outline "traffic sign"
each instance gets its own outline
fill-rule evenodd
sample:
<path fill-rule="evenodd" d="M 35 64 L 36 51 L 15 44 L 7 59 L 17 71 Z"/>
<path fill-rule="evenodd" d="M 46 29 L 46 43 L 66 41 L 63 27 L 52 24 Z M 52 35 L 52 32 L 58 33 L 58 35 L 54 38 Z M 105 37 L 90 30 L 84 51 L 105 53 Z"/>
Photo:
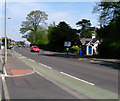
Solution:
<path fill-rule="evenodd" d="M 71 46 L 71 42 L 69 41 L 65 41 L 64 44 L 65 47 L 70 47 Z"/>

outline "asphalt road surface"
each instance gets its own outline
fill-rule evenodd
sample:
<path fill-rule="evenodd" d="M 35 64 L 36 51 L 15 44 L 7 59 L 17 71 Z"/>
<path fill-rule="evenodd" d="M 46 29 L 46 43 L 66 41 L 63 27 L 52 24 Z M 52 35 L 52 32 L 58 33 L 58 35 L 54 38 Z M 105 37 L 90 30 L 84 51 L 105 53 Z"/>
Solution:
<path fill-rule="evenodd" d="M 56 98 L 61 99 L 61 98 L 66 99 L 64 98 L 69 99 L 84 98 L 89 97 L 87 98 L 98 99 L 117 99 L 118 95 L 118 70 L 110 67 L 116 67 L 119 65 L 115 64 L 111 64 L 103 62 L 97 61 L 91 61 L 88 59 L 80 59 L 62 54 L 51 52 L 44 52 L 42 51 L 38 53 L 36 52 L 30 52 L 30 48 L 26 48 L 20 47 L 22 48 L 16 47 L 18 48 L 14 48 L 13 54 L 13 55 L 17 54 L 15 52 L 19 53 L 19 58 L 20 56 L 24 57 L 22 56 L 26 57 L 21 60 L 25 62 L 31 66 L 36 69 L 37 73 L 28 76 L 23 80 L 23 78 L 7 78 L 6 81 L 8 87 L 8 91 L 14 89 L 16 93 L 22 87 L 24 86 L 28 90 L 23 92 L 24 91 L 18 92 L 24 94 L 26 94 L 26 96 L 32 96 L 30 98 L 39 98 L 58 99 Z M 19 86 L 20 88 L 15 88 L 15 89 L 11 86 L 14 80 L 21 83 Z M 11 94 L 10 96 L 14 98 L 19 98 L 22 96 L 17 96 L 12 93 L 9 94 Z M 43 86 L 43 88 L 49 89 L 49 91 L 47 91 L 43 90 L 42 93 L 39 92 Z M 29 90 L 29 88 L 33 87 L 35 89 L 30 91 Z M 32 94 L 28 95 L 27 94 L 27 92 L 30 92 Z M 22 83 L 23 82 L 21 81 L 25 81 L 28 83 Z M 46 69 L 42 67 L 47 67 L 47 69 Z M 18 84 L 20 83 L 16 83 L 16 85 Z M 64 84 L 63 85 L 63 86 L 60 85 Z M 64 87 L 63 88 L 63 89 L 60 88 Z M 37 96 L 40 95 L 39 97 Z M 23 98 L 24 99 L 27 97 Z"/>

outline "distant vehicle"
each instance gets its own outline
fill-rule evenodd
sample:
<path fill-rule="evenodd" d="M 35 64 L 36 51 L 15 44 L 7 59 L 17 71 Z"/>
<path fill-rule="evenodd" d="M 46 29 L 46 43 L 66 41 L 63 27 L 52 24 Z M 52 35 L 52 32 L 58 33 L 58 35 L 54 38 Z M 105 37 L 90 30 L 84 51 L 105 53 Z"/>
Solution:
<path fill-rule="evenodd" d="M 9 45 L 11 46 L 12 49 L 13 47 L 13 45 Z"/>
<path fill-rule="evenodd" d="M 25 44 L 22 46 L 25 47 Z"/>
<path fill-rule="evenodd" d="M 21 45 L 18 45 L 18 47 L 21 47 Z"/>
<path fill-rule="evenodd" d="M 7 45 L 7 49 L 11 49 L 12 48 L 11 45 Z"/>
<path fill-rule="evenodd" d="M 31 52 L 39 52 L 39 48 L 36 46 L 32 46 L 31 48 Z"/>

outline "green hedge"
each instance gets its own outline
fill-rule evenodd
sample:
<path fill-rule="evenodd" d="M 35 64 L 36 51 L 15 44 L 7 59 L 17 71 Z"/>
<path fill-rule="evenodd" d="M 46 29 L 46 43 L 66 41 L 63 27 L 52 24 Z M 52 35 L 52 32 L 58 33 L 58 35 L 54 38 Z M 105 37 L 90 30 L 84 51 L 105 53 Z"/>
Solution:
<path fill-rule="evenodd" d="M 99 44 L 99 55 L 100 57 L 109 58 L 116 58 L 120 59 L 120 41 L 116 41 L 115 43 L 115 41 L 113 42 L 109 40 L 109 42 L 107 39 L 105 42 L 104 40 L 101 44 L 100 46 Z"/>

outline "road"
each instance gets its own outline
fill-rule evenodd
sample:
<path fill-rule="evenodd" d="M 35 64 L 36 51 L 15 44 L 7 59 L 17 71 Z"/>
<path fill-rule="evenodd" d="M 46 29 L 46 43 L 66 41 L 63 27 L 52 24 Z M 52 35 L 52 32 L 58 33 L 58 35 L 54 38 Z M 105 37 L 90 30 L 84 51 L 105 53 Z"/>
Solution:
<path fill-rule="evenodd" d="M 86 98 L 86 97 L 94 99 L 117 99 L 118 97 L 118 70 L 109 67 L 113 66 L 117 66 L 117 64 L 114 64 L 102 63 L 99 61 L 91 61 L 88 59 L 81 59 L 69 56 L 64 55 L 59 53 L 49 52 L 41 52 L 37 53 L 33 52 L 30 52 L 30 48 L 22 48 L 16 47 L 18 48 L 14 48 L 14 52 L 12 49 L 12 54 L 16 56 L 19 55 L 19 57 L 24 57 L 22 56 L 26 57 L 20 59 L 25 62 L 33 68 L 37 71 L 37 73 L 27 76 L 26 77 L 26 81 L 30 83 L 29 87 L 27 88 L 35 87 L 36 90 L 32 91 L 30 91 L 31 95 L 37 92 L 36 96 L 31 96 L 31 98 L 37 98 L 39 94 L 38 92 L 42 89 L 39 88 L 45 87 L 43 88 L 48 87 L 48 88 L 45 89 L 49 89 L 50 86 L 51 87 L 49 92 L 46 92 L 46 90 L 43 90 L 43 93 L 42 93 L 40 98 L 48 96 L 47 98 L 53 98 L 53 96 L 57 96 L 55 98 L 71 99 L 82 98 Z M 6 82 L 8 87 L 8 91 L 9 93 L 12 88 L 13 79 L 9 78 L 6 78 Z M 23 82 L 23 79 L 19 78 L 21 79 L 17 79 L 17 82 L 21 81 L 22 82 L 20 87 L 26 86 L 26 83 Z M 53 93 L 52 97 L 47 94 L 51 92 L 53 92 Z M 16 93 L 21 88 L 17 88 L 15 90 Z M 9 96 L 15 97 L 11 92 Z M 22 96 L 17 96 L 18 99 Z M 39 84 L 34 84 L 34 82 L 36 82 Z M 46 69 L 42 67 L 47 67 Z M 44 95 L 44 93 L 46 94 L 48 95 Z M 46 86 L 42 86 L 45 85 L 46 83 Z M 60 88 L 64 87 L 63 88 L 63 89 Z M 20 54 L 15 54 L 18 53 Z M 41 75 L 43 76 L 38 76 Z M 54 93 L 57 92 L 59 93 Z"/>

